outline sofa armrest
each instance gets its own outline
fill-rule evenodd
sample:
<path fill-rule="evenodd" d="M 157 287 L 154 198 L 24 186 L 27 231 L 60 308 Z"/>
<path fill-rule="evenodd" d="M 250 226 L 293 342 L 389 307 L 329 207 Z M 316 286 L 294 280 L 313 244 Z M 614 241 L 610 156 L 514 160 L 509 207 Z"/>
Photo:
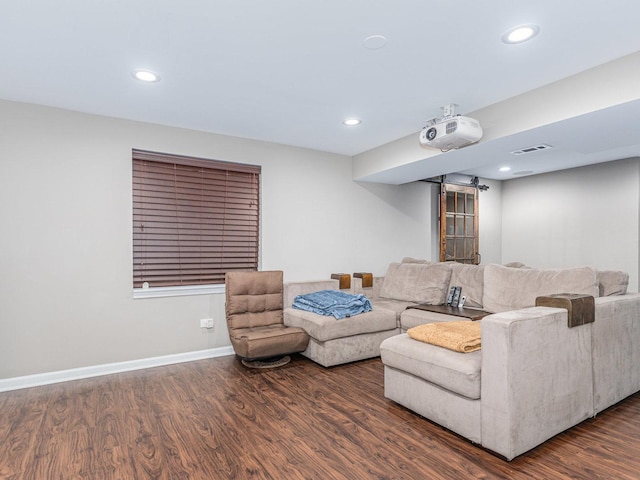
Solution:
<path fill-rule="evenodd" d="M 339 290 L 339 280 L 330 279 L 326 280 L 309 281 L 297 282 L 284 282 L 284 308 L 291 307 L 296 296 L 315 292 L 323 290 Z"/>
<path fill-rule="evenodd" d="M 595 298 L 595 321 L 593 325 L 593 338 L 592 342 L 593 358 L 594 394 L 595 414 L 640 390 L 640 294 L 635 293 Z"/>
<path fill-rule="evenodd" d="M 354 277 L 352 279 L 352 289 L 354 294 L 364 294 L 367 298 L 371 300 L 378 299 L 381 287 L 385 277 L 377 277 L 373 276 L 373 287 L 363 288 L 362 285 L 362 278 Z"/>
<path fill-rule="evenodd" d="M 534 307 L 491 315 L 482 319 L 482 368 L 481 372 L 482 445 L 510 460 L 593 415 L 593 388 L 591 358 L 591 343 L 592 323 L 573 328 L 567 328 L 567 310 L 548 307 Z"/>

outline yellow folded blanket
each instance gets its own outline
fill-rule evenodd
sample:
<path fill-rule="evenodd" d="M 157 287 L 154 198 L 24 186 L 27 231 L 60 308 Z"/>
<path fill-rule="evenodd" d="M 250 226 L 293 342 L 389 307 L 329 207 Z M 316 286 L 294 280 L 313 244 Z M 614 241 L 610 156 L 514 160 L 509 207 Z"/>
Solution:
<path fill-rule="evenodd" d="M 420 325 L 407 330 L 408 335 L 413 339 L 463 353 L 473 352 L 481 349 L 481 321 L 453 321 L 451 322 L 439 322 Z"/>

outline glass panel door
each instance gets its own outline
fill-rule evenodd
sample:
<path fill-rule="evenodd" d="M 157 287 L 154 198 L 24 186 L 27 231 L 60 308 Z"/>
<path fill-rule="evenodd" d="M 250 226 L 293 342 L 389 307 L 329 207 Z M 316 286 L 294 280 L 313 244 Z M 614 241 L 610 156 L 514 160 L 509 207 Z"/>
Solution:
<path fill-rule="evenodd" d="M 454 261 L 462 263 L 479 264 L 478 243 L 478 189 L 474 186 L 464 186 L 442 183 L 441 188 L 440 211 L 440 261 Z"/>

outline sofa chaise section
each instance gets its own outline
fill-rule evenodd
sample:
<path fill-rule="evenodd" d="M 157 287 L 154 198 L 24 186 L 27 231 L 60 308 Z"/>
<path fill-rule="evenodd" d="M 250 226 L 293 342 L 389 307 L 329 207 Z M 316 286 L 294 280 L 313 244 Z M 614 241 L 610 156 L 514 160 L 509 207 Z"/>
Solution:
<path fill-rule="evenodd" d="M 337 320 L 332 316 L 325 316 L 314 313 L 296 309 L 291 307 L 295 296 L 330 289 L 338 289 L 339 284 L 337 280 L 285 283 L 285 304 L 290 306 L 284 310 L 284 323 L 288 326 L 303 328 L 310 335 L 310 341 L 303 355 L 321 365 L 327 367 L 380 356 L 379 348 L 382 341 L 398 333 L 396 312 L 376 307 L 372 311 Z"/>
<path fill-rule="evenodd" d="M 535 307 L 487 316 L 482 321 L 482 350 L 468 354 L 455 352 L 414 340 L 404 334 L 385 340 L 380 347 L 385 372 L 384 385 L 386 397 L 510 460 L 568 428 L 591 416 L 593 407 L 593 389 L 591 367 L 591 324 L 568 329 L 566 310 L 546 307 Z"/>

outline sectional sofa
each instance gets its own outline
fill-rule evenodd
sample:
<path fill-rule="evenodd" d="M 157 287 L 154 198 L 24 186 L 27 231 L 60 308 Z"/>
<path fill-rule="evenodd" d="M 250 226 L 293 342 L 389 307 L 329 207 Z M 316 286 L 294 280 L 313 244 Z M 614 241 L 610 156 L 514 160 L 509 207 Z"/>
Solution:
<path fill-rule="evenodd" d="M 627 293 L 628 275 L 624 272 L 596 270 L 588 267 L 544 269 L 496 265 L 477 266 L 406 259 L 390 265 L 384 277 L 375 278 L 371 288 L 362 288 L 360 279 L 355 278 L 350 291 L 366 294 L 373 304 L 374 310 L 342 321 L 288 308 L 284 312 L 285 324 L 304 327 L 312 338 L 304 354 L 324 367 L 380 355 L 384 366 L 384 384 L 386 397 L 496 453 L 509 460 L 640 390 L 640 293 Z M 406 330 L 425 323 L 460 320 L 459 317 L 410 308 L 418 304 L 443 304 L 452 285 L 460 286 L 467 299 L 465 306 L 484 310 L 492 313 L 481 320 L 482 349 L 476 352 L 460 353 L 412 339 Z M 573 293 L 595 296 L 595 322 L 569 328 L 567 309 L 535 306 L 537 297 L 556 293 Z M 337 281 L 285 284 L 285 305 L 290 305 L 295 295 L 328 288 L 337 288 Z"/>

